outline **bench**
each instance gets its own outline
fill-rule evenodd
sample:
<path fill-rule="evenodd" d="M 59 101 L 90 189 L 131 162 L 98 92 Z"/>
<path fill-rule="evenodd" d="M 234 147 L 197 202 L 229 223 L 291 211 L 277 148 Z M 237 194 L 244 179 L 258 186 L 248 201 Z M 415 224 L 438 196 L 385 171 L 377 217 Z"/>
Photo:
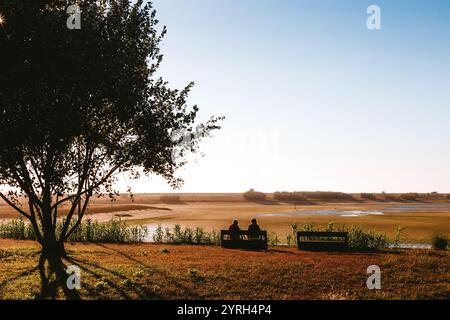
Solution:
<path fill-rule="evenodd" d="M 298 231 L 297 234 L 297 244 L 299 250 L 336 251 L 340 251 L 348 249 L 348 232 L 310 232 Z"/>
<path fill-rule="evenodd" d="M 267 242 L 268 240 L 266 231 L 260 231 L 259 237 L 256 239 L 249 239 L 248 235 L 248 231 L 239 231 L 240 240 L 230 240 L 230 234 L 229 230 L 221 230 L 221 247 L 228 248 L 255 250 L 267 250 Z"/>

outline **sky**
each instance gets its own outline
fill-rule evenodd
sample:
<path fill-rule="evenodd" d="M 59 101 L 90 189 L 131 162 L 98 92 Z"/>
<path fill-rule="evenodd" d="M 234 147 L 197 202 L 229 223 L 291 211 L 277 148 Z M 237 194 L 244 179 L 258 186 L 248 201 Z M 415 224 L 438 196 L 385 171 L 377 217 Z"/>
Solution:
<path fill-rule="evenodd" d="M 182 88 L 193 80 L 195 84 L 188 102 L 200 106 L 200 120 L 206 120 L 210 115 L 225 116 L 221 130 L 200 145 L 205 157 L 197 156 L 176 174 L 186 181 L 178 192 L 242 192 L 252 188 L 263 192 L 305 190 L 324 190 L 350 192 L 450 192 L 450 1 L 378 0 L 244 0 L 153 0 L 161 25 L 167 25 L 168 33 L 162 45 L 164 61 L 158 73 L 175 88 Z M 163 179 L 153 176 L 134 181 L 120 177 L 120 187 L 131 186 L 134 192 L 168 192 L 173 191 Z M 368 30 L 366 23 L 369 16 L 366 11 L 369 5 L 378 5 L 381 11 L 381 30 Z"/>

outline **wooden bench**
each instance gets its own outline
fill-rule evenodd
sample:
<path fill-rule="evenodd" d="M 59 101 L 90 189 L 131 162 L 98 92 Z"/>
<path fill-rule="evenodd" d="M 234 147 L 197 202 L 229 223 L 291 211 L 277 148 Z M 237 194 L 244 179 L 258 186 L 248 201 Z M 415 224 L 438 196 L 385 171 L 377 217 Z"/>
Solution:
<path fill-rule="evenodd" d="M 348 232 L 310 232 L 298 231 L 297 234 L 297 244 L 299 250 L 306 250 L 329 251 L 340 251 L 348 249 Z"/>
<path fill-rule="evenodd" d="M 239 231 L 239 235 L 240 239 L 238 240 L 230 240 L 230 232 L 227 230 L 221 230 L 221 247 L 228 248 L 236 248 L 252 250 L 267 250 L 267 245 L 268 239 L 266 231 L 260 231 L 259 237 L 255 239 L 249 239 L 248 235 L 248 231 Z"/>

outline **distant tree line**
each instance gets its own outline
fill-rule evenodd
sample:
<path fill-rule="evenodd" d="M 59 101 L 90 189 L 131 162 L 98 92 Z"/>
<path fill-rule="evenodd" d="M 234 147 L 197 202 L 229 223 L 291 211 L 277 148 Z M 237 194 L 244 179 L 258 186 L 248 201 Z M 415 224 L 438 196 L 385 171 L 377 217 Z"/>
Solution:
<path fill-rule="evenodd" d="M 273 193 L 273 198 L 278 201 L 292 201 L 299 202 L 309 200 L 335 201 L 341 201 L 345 200 L 350 201 L 355 200 L 353 195 L 341 192 L 318 191 L 312 192 L 300 192 L 296 191 L 292 192 L 282 191 L 283 192 L 278 191 Z M 244 199 L 251 201 L 261 201 L 266 200 L 267 197 L 265 193 L 257 191 L 251 189 L 243 194 Z"/>
<path fill-rule="evenodd" d="M 288 192 L 282 191 L 284 192 L 276 192 L 273 194 L 274 198 L 275 199 L 279 201 L 305 201 L 306 199 L 306 197 L 303 192 Z"/>
<path fill-rule="evenodd" d="M 431 200 L 435 199 L 450 200 L 450 194 L 440 194 L 436 192 L 424 193 L 411 192 L 407 193 L 384 193 L 386 192 L 378 193 L 365 193 L 355 194 L 346 193 L 342 192 L 322 191 L 307 192 L 303 191 L 295 191 L 291 192 L 285 191 L 277 191 L 273 193 L 273 199 L 277 201 L 288 202 L 299 202 L 311 200 L 320 201 L 358 201 L 358 199 L 362 200 L 379 201 L 408 201 Z M 251 189 L 243 194 L 244 199 L 248 201 L 263 201 L 268 199 L 268 194 Z"/>
<path fill-rule="evenodd" d="M 340 192 L 322 191 L 317 191 L 313 192 L 303 192 L 303 196 L 304 195 L 306 199 L 317 200 L 329 201 L 336 200 L 355 200 L 352 194 Z"/>
<path fill-rule="evenodd" d="M 275 200 L 282 201 L 304 201 L 308 200 L 331 201 L 340 201 L 345 200 L 350 201 L 355 200 L 353 195 L 347 193 L 339 192 L 322 191 L 306 192 L 297 192 L 299 191 L 292 192 L 288 192 L 284 191 L 282 192 L 275 192 L 273 195 Z"/>
<path fill-rule="evenodd" d="M 443 197 L 450 199 L 447 195 L 441 195 L 437 192 L 425 193 L 420 194 L 415 192 L 393 194 L 395 193 L 387 193 L 383 192 L 378 194 L 374 193 L 361 193 L 360 195 L 361 199 L 377 201 L 410 201 L 427 200 L 438 199 Z"/>

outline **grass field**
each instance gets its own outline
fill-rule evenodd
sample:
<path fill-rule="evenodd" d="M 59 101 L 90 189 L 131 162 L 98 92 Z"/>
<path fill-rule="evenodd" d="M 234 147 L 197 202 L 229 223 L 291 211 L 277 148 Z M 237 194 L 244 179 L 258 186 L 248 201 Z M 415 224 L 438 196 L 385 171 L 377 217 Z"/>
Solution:
<path fill-rule="evenodd" d="M 299 251 L 295 249 L 272 249 L 267 252 L 252 252 L 237 250 L 230 250 L 206 246 L 202 247 L 144 244 L 134 245 L 68 244 L 70 260 L 65 260 L 66 265 L 78 265 L 81 269 L 82 288 L 80 294 L 82 299 L 450 299 L 450 253 L 431 250 L 403 250 L 378 253 L 323 253 Z M 0 240 L 0 299 L 32 299 L 39 298 L 41 282 L 38 269 L 39 249 L 35 242 Z M 368 290 L 366 286 L 366 268 L 374 264 L 380 266 L 382 273 L 382 290 Z M 61 289 L 56 294 L 56 298 L 64 298 Z"/>

